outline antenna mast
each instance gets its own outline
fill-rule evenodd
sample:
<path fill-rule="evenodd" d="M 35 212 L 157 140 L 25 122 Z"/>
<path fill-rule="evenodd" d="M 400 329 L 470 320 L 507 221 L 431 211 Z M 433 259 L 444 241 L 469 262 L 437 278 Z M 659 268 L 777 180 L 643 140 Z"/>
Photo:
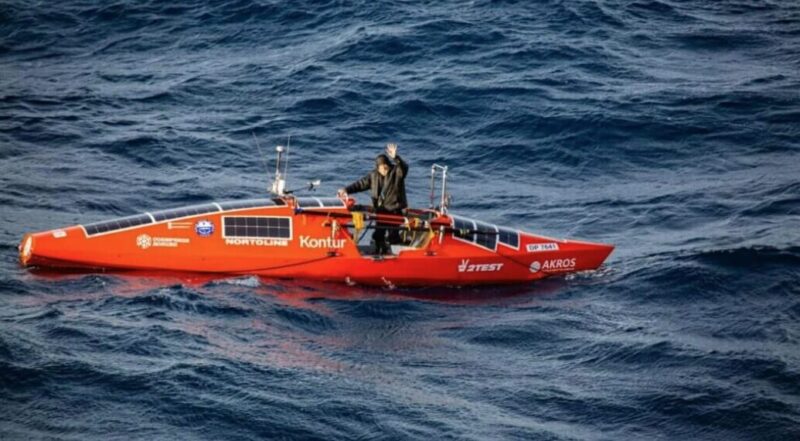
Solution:
<path fill-rule="evenodd" d="M 288 179 L 288 167 L 290 148 L 291 138 L 291 134 L 289 134 L 287 138 L 286 152 L 286 156 L 285 160 L 284 165 L 283 179 L 286 180 Z"/>
<path fill-rule="evenodd" d="M 286 181 L 284 176 L 281 172 L 281 164 L 283 153 L 285 150 L 284 146 L 279 145 L 276 147 L 277 157 L 276 166 L 275 177 L 270 190 L 271 193 L 282 197 L 285 193 L 285 185 Z M 288 158 L 288 152 L 287 155 Z"/>
<path fill-rule="evenodd" d="M 441 196 L 439 209 L 444 214 L 446 214 L 449 206 L 450 198 L 447 192 L 447 175 L 448 167 L 436 164 L 433 164 L 431 168 L 431 181 L 430 204 L 431 209 L 435 209 L 434 203 L 435 195 L 435 182 L 437 171 L 441 171 L 442 178 L 441 185 Z"/>

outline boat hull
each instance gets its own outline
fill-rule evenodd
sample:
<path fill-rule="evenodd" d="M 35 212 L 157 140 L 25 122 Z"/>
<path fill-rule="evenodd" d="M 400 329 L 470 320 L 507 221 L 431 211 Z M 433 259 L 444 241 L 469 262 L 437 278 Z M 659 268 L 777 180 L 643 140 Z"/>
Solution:
<path fill-rule="evenodd" d="M 76 226 L 26 235 L 19 246 L 21 265 L 32 267 L 184 271 L 211 273 L 248 274 L 279 278 L 293 278 L 388 286 L 474 285 L 524 283 L 552 276 L 598 268 L 613 250 L 612 245 L 548 238 L 514 230 L 514 235 L 505 234 L 504 239 L 480 240 L 480 232 L 471 235 L 455 228 L 454 217 L 433 212 L 427 213 L 425 227 L 409 228 L 406 233 L 414 246 L 397 247 L 391 256 L 365 256 L 358 247 L 349 209 L 344 205 L 318 203 L 316 207 L 290 199 L 278 204 L 225 210 L 225 204 L 214 204 L 219 210 L 160 220 L 157 212 L 137 220 L 120 221 L 113 225 Z M 510 231 L 494 228 L 498 234 Z"/>

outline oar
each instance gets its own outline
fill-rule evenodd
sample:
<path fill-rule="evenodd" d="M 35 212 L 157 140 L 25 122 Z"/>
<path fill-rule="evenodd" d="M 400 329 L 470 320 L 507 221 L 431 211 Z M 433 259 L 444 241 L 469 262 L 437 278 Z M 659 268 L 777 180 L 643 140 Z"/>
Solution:
<path fill-rule="evenodd" d="M 353 214 L 327 210 L 323 208 L 302 208 L 298 207 L 294 209 L 296 214 L 302 214 L 317 215 L 338 218 L 351 218 Z M 402 224 L 406 222 L 407 216 L 382 213 L 378 213 L 364 212 L 365 220 L 375 220 L 384 223 L 391 223 Z M 438 226 L 445 226 L 450 224 L 440 221 L 428 221 L 431 225 Z"/>
<path fill-rule="evenodd" d="M 406 227 L 395 225 L 385 225 L 381 226 L 375 225 L 363 226 L 363 230 L 374 229 L 394 230 L 405 231 L 417 231 L 424 232 L 433 230 L 434 232 L 440 229 L 438 228 L 410 227 Z M 491 231 L 483 231 L 471 229 L 458 229 L 451 227 L 442 225 L 444 231 L 449 232 L 455 232 L 461 235 L 477 234 L 482 235 L 499 235 L 499 232 Z M 349 228 L 355 228 L 354 224 L 350 223 L 338 224 L 342 227 Z"/>

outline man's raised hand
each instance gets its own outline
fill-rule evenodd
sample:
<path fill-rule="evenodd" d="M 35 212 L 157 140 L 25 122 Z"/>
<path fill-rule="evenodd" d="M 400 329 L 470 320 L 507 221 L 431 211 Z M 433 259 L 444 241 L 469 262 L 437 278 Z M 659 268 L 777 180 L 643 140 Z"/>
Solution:
<path fill-rule="evenodd" d="M 397 144 L 393 143 L 389 143 L 386 147 L 386 152 L 391 159 L 394 159 L 396 155 L 397 149 Z"/>

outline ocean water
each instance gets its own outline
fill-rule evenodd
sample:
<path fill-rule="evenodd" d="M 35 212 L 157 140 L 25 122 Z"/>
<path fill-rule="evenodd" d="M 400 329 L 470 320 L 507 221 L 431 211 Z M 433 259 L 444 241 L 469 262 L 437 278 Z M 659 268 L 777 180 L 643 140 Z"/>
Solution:
<path fill-rule="evenodd" d="M 297 439 L 800 440 L 800 4 L 790 1 L 725 0 L 710 2 L 666 0 L 486 1 L 258 1 L 168 2 L 132 0 L 43 2 L 7 0 L 0 4 L 0 439 Z M 429 165 L 450 165 L 454 212 L 547 235 L 613 243 L 618 248 L 598 272 L 515 287 L 394 290 L 241 277 L 208 277 L 200 275 L 66 274 L 31 271 L 17 266 L 17 246 L 24 233 L 213 200 L 264 196 L 273 148 L 291 137 L 290 182 L 323 179 L 319 194 L 329 194 L 366 172 L 386 141 L 396 141 L 412 169 L 407 185 L 412 205 L 427 206 Z"/>

